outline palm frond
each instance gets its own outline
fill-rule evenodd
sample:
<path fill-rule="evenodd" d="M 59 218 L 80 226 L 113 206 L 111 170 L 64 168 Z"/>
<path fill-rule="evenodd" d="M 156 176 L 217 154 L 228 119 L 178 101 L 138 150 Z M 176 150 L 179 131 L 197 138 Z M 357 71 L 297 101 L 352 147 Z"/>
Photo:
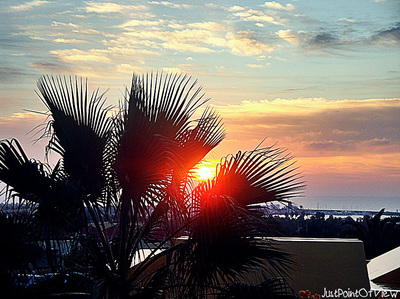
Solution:
<path fill-rule="evenodd" d="M 49 190 L 51 182 L 50 175 L 50 168 L 44 164 L 43 164 L 38 161 L 28 158 L 19 142 L 15 139 L 10 140 L 4 140 L 0 141 L 0 180 L 11 187 L 13 192 L 17 193 L 20 197 L 37 202 L 37 198 L 47 193 Z"/>
<path fill-rule="evenodd" d="M 121 124 L 119 128 L 119 145 L 115 163 L 115 167 L 121 186 L 130 188 L 133 197 L 137 198 L 144 195 L 151 185 L 155 191 L 157 186 L 164 186 L 169 183 L 171 171 L 177 168 L 180 163 L 177 152 L 179 148 L 177 140 L 181 132 L 185 131 L 190 126 L 190 118 L 197 107 L 204 103 L 200 94 L 201 88 L 195 89 L 195 82 L 191 83 L 189 77 L 176 75 L 151 74 L 141 77 L 134 75 L 132 81 L 132 86 L 127 97 Z"/>
<path fill-rule="evenodd" d="M 304 185 L 299 174 L 295 172 L 297 169 L 293 166 L 294 162 L 291 162 L 292 157 L 286 154 L 284 150 L 271 147 L 256 149 L 250 152 L 239 152 L 234 156 L 228 156 L 221 161 L 217 168 L 217 173 L 215 178 L 212 182 L 213 186 L 209 191 L 216 194 L 224 194 L 230 196 L 235 199 L 244 206 L 263 203 L 273 201 L 287 201 L 296 196 L 300 195 Z"/>
<path fill-rule="evenodd" d="M 199 209 L 195 215 L 196 221 L 190 226 L 188 239 L 176 253 L 176 267 L 175 272 L 183 276 L 176 279 L 192 287 L 186 288 L 190 295 L 199 294 L 205 295 L 205 292 L 216 291 L 227 283 L 236 282 L 245 277 L 248 271 L 257 268 L 269 272 L 272 276 L 276 273 L 280 273 L 291 264 L 288 255 L 275 248 L 271 241 L 259 237 L 260 228 L 264 225 L 261 218 L 254 217 L 253 213 L 238 203 L 229 196 L 221 195 L 212 195 L 204 189 L 198 189 L 193 201 L 198 201 Z"/>
<path fill-rule="evenodd" d="M 103 168 L 103 152 L 111 126 L 111 122 L 107 116 L 110 107 L 104 107 L 104 94 L 99 94 L 98 91 L 93 92 L 89 100 L 87 88 L 87 82 L 80 78 L 72 78 L 43 76 L 38 81 L 39 96 L 49 110 L 52 118 L 48 134 L 51 138 L 46 150 L 52 150 L 58 153 L 62 156 L 65 171 L 85 188 L 87 193 L 98 196 L 104 183 L 102 174 Z"/>
<path fill-rule="evenodd" d="M 188 296 L 196 295 L 204 296 L 212 290 L 216 292 L 227 283 L 238 282 L 251 270 L 257 268 L 263 273 L 269 273 L 270 277 L 284 273 L 291 262 L 289 256 L 277 249 L 271 241 L 262 237 L 268 230 L 268 225 L 253 208 L 253 205 L 270 201 L 284 201 L 299 193 L 303 185 L 291 164 L 289 155 L 283 155 L 284 151 L 269 147 L 226 157 L 221 161 L 215 178 L 198 185 L 192 194 L 192 216 L 195 220 L 189 229 L 188 239 L 176 255 L 176 272 L 184 275 L 178 279 L 193 287 L 187 288 Z"/>
<path fill-rule="evenodd" d="M 182 173 L 186 174 L 205 157 L 205 155 L 218 145 L 225 137 L 225 132 L 220 117 L 215 111 L 208 107 L 206 108 L 201 117 L 197 122 L 197 125 L 193 128 L 182 131 L 178 137 L 178 141 L 180 146 L 178 153 L 182 160 Z"/>

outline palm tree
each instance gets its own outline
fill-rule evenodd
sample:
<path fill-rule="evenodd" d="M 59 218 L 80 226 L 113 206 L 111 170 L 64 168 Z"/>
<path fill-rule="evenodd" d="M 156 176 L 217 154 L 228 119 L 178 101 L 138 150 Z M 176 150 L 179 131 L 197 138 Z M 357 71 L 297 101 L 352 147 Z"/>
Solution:
<path fill-rule="evenodd" d="M 78 292 L 98 298 L 151 298 L 163 297 L 202 298 L 208 296 L 223 296 L 225 290 L 235 284 L 244 282 L 251 273 L 256 272 L 271 278 L 283 275 L 285 268 L 290 266 L 288 256 L 276 249 L 270 240 L 266 239 L 269 230 L 259 206 L 270 201 L 286 202 L 298 195 L 303 186 L 289 155 L 283 150 L 271 147 L 259 148 L 249 152 L 240 152 L 222 159 L 215 178 L 201 183 L 194 182 L 190 170 L 224 139 L 225 134 L 219 115 L 207 106 L 199 119 L 193 119 L 194 113 L 208 101 L 188 76 L 156 74 L 150 74 L 143 76 L 133 76 L 132 84 L 119 108 L 105 106 L 104 94 L 95 91 L 89 98 L 86 81 L 78 78 L 53 77 L 45 76 L 38 81 L 39 96 L 48 109 L 49 119 L 42 136 L 50 139 L 45 151 L 60 154 L 60 160 L 53 169 L 45 163 L 28 159 L 18 142 L 5 140 L 0 143 L 0 179 L 9 186 L 8 198 L 17 198 L 35 205 L 34 213 L 40 224 L 47 243 L 47 263 L 52 272 L 81 273 L 85 280 Z M 52 241 L 65 239 L 67 235 L 74 245 L 69 256 L 65 257 L 50 250 Z"/>
<path fill-rule="evenodd" d="M 360 219 L 355 220 L 351 218 L 346 220 L 344 224 L 347 225 L 347 229 L 345 233 L 351 237 L 355 237 L 363 241 L 366 258 L 371 259 L 388 251 L 400 245 L 399 234 L 400 234 L 399 217 L 388 217 L 382 219 L 385 209 L 381 209 L 378 213 L 371 217 L 367 215 Z"/>

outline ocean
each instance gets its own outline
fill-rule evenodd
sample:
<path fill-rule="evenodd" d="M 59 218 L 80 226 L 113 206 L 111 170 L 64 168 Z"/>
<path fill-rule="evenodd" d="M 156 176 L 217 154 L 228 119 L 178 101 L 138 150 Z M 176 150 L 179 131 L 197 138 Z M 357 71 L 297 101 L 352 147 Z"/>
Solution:
<path fill-rule="evenodd" d="M 306 195 L 301 198 L 297 198 L 293 199 L 293 204 L 298 206 L 302 205 L 304 208 L 315 209 L 331 209 L 338 210 L 361 211 L 380 211 L 383 207 L 387 211 L 397 212 L 400 211 L 400 196 L 390 196 L 386 195 L 382 196 L 362 195 L 357 196 L 351 195 L 347 196 L 339 195 L 341 196 L 323 195 Z"/>

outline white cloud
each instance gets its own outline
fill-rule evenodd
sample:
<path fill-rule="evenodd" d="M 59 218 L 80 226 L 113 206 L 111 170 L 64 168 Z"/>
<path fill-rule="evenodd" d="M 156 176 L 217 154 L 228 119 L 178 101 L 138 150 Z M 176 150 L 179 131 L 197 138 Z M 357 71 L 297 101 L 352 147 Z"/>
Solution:
<path fill-rule="evenodd" d="M 276 34 L 282 39 L 294 45 L 298 46 L 304 40 L 305 36 L 305 32 L 301 31 L 297 32 L 297 33 L 289 29 L 285 30 L 279 30 Z"/>
<path fill-rule="evenodd" d="M 240 6 L 234 5 L 236 6 L 233 6 L 229 8 L 228 7 L 228 11 L 233 12 L 242 11 L 246 9 Z"/>
<path fill-rule="evenodd" d="M 246 64 L 246 66 L 252 68 L 256 68 L 260 69 L 264 68 L 264 65 L 252 64 Z"/>
<path fill-rule="evenodd" d="M 338 20 L 341 21 L 352 23 L 355 23 L 356 21 L 352 19 L 345 18 L 341 18 L 341 19 Z"/>
<path fill-rule="evenodd" d="M 256 64 L 246 64 L 246 66 L 251 68 L 262 69 L 270 66 L 271 64 L 272 63 L 268 63 L 264 65 Z"/>
<path fill-rule="evenodd" d="M 50 51 L 51 54 L 56 55 L 62 60 L 69 62 L 83 61 L 88 62 L 88 61 L 93 62 L 111 62 L 111 59 L 106 55 L 108 54 L 107 50 L 103 50 L 93 49 L 86 51 L 75 49 L 68 49 L 64 50 L 54 50 Z"/>
<path fill-rule="evenodd" d="M 221 24 L 214 22 L 198 22 L 194 23 L 190 23 L 186 25 L 187 27 L 191 28 L 207 30 L 211 32 L 225 32 L 227 31 L 227 27 Z"/>
<path fill-rule="evenodd" d="M 288 4 L 285 6 L 284 6 L 281 4 L 274 1 L 270 2 L 266 2 L 262 5 L 271 9 L 283 10 L 290 11 L 291 11 L 295 8 L 294 7 L 292 4 Z"/>
<path fill-rule="evenodd" d="M 218 33 L 213 32 L 208 30 L 200 29 L 187 29 L 183 30 L 166 31 L 148 30 L 133 30 L 129 31 L 129 36 L 134 37 L 139 40 L 149 40 L 155 42 L 154 46 L 161 48 L 173 50 L 181 52 L 186 52 L 209 53 L 215 51 L 209 46 L 215 45 L 216 41 L 212 38 L 218 38 Z"/>
<path fill-rule="evenodd" d="M 87 28 L 70 22 L 71 23 L 65 23 L 61 22 L 53 21 L 51 25 L 53 27 L 57 29 L 57 32 L 60 32 L 62 30 L 66 33 L 71 33 L 71 32 L 79 34 L 89 35 L 102 34 L 100 31 L 91 28 Z"/>
<path fill-rule="evenodd" d="M 165 25 L 169 25 L 174 26 L 175 23 L 170 23 L 164 20 L 151 21 L 147 20 L 130 20 L 116 27 L 129 29 L 129 27 L 153 27 Z"/>
<path fill-rule="evenodd" d="M 277 25 L 282 25 L 284 24 L 284 20 L 282 20 L 279 16 L 268 14 L 262 11 L 252 9 L 248 9 L 249 10 L 234 13 L 234 16 L 239 17 L 241 20 L 246 21 L 252 21 L 260 23 L 263 22 L 272 24 Z"/>
<path fill-rule="evenodd" d="M 231 50 L 234 55 L 243 56 L 258 56 L 272 51 L 275 49 L 271 45 L 262 43 L 258 41 L 252 37 L 250 32 L 246 31 L 242 31 L 235 35 L 229 32 L 227 35 L 228 43 L 227 41 L 228 46 Z"/>
<path fill-rule="evenodd" d="M 166 1 L 150 1 L 149 4 L 158 5 L 160 5 L 172 8 L 181 9 L 190 9 L 192 6 L 185 4 L 177 4 Z"/>
<path fill-rule="evenodd" d="M 165 24 L 166 22 L 162 20 L 155 21 L 143 20 L 138 20 L 134 19 L 136 20 L 131 20 L 124 23 L 118 26 L 118 27 L 122 28 L 133 27 L 145 26 L 143 27 L 152 26 L 159 26 Z"/>
<path fill-rule="evenodd" d="M 40 6 L 44 4 L 51 3 L 48 1 L 43 1 L 38 0 L 34 1 L 26 2 L 27 3 L 23 4 L 16 6 L 11 6 L 10 8 L 11 10 L 20 11 L 24 11 L 30 9 L 34 7 Z"/>
<path fill-rule="evenodd" d="M 86 12 L 105 13 L 127 13 L 133 11 L 142 11 L 147 9 L 147 7 L 143 5 L 124 5 L 108 2 L 96 3 L 98 2 L 87 2 Z"/>
<path fill-rule="evenodd" d="M 176 50 L 174 51 L 185 52 L 205 53 L 207 53 L 215 52 L 215 51 L 205 46 L 198 46 L 192 43 L 188 43 L 182 42 L 175 40 L 171 40 L 173 41 L 168 41 L 163 43 L 162 45 L 165 49 Z"/>
<path fill-rule="evenodd" d="M 80 44 L 87 43 L 87 41 L 74 39 L 68 39 L 59 38 L 52 40 L 56 43 L 65 43 Z"/>
<path fill-rule="evenodd" d="M 149 29 L 139 29 L 135 26 L 131 27 L 123 27 L 127 31 L 123 37 L 119 37 L 112 43 L 118 43 L 119 46 L 123 46 L 124 42 L 134 45 L 135 44 L 149 43 L 148 47 L 167 49 L 182 52 L 209 53 L 215 52 L 224 49 L 228 49 L 233 55 L 246 56 L 261 55 L 273 51 L 274 48 L 270 45 L 257 40 L 250 31 L 242 31 L 237 33 L 233 33 L 230 27 L 214 22 L 205 22 L 203 23 L 198 22 L 186 24 L 185 29 L 167 30 L 161 27 Z M 170 26 L 167 22 L 166 27 Z M 134 24 L 141 24 L 136 22 Z"/>

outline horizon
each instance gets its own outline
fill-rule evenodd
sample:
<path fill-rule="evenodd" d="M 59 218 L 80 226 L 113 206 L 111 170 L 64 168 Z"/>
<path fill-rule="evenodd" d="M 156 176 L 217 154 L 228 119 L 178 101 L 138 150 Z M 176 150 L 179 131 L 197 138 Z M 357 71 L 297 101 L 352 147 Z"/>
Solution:
<path fill-rule="evenodd" d="M 45 107 L 35 93 L 36 82 L 42 74 L 74 75 L 88 77 L 89 90 L 107 91 L 108 104 L 117 105 L 130 81 L 133 72 L 141 74 L 158 71 L 188 74 L 198 81 L 211 105 L 221 116 L 227 133 L 226 139 L 206 157 L 211 165 L 227 154 L 235 154 L 238 150 L 251 151 L 265 139 L 263 146 L 275 144 L 292 155 L 307 185 L 303 198 L 294 198 L 293 202 L 306 207 L 315 208 L 319 198 L 325 198 L 324 205 L 335 207 L 385 209 L 392 211 L 400 208 L 400 49 L 400 25 L 399 20 L 400 2 L 395 0 L 318 2 L 314 1 L 221 1 L 202 4 L 185 1 L 128 1 L 67 1 L 61 2 L 37 1 L 0 2 L 0 21 L 2 25 L 0 50 L 3 58 L 0 62 L 0 140 L 15 137 L 20 141 L 29 157 L 43 160 L 45 140 L 32 145 L 35 135 L 30 130 L 43 123 L 44 116 L 30 111 L 45 111 Z"/>

